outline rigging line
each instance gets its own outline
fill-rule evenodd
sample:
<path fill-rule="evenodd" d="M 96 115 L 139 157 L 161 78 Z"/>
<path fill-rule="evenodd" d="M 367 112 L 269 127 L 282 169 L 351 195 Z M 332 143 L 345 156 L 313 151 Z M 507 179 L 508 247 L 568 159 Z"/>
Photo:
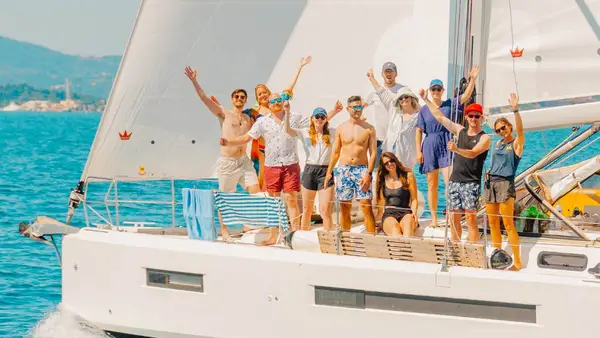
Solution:
<path fill-rule="evenodd" d="M 512 11 L 511 0 L 508 0 L 509 10 L 510 25 L 511 41 L 511 50 L 514 50 L 515 46 L 514 41 L 514 35 L 513 20 Z M 515 85 L 515 89 L 517 94 L 518 97 L 519 95 L 518 83 L 517 79 L 515 62 L 515 58 L 513 56 L 512 59 L 512 68 L 514 81 Z"/>
<path fill-rule="evenodd" d="M 594 139 L 575 151 L 563 158 L 559 161 L 551 165 L 550 169 L 553 169 L 564 162 L 570 158 L 583 150 L 594 143 L 600 139 L 600 135 Z"/>

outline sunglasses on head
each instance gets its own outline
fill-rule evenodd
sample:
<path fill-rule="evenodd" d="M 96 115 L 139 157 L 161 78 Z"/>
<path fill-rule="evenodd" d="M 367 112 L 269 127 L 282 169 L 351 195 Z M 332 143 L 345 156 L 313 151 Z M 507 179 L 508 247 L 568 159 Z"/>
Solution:
<path fill-rule="evenodd" d="M 436 86 L 437 87 L 432 87 L 429 89 L 433 92 L 440 92 L 444 89 L 443 88 Z"/>
<path fill-rule="evenodd" d="M 246 99 L 246 96 L 244 95 L 234 95 L 234 99 Z"/>
<path fill-rule="evenodd" d="M 281 103 L 283 100 L 280 96 L 279 98 L 273 99 L 272 99 L 268 102 L 271 104 L 275 104 L 277 102 Z"/>
<path fill-rule="evenodd" d="M 352 109 L 357 111 L 361 111 L 363 108 L 363 106 L 361 105 L 354 105 L 356 106 L 351 106 Z"/>
<path fill-rule="evenodd" d="M 474 119 L 478 119 L 482 116 L 478 114 L 470 114 L 466 116 L 470 117 L 468 118 Z"/>
<path fill-rule="evenodd" d="M 494 132 L 499 133 L 505 130 L 506 129 L 506 125 L 503 125 L 503 126 L 497 129 L 494 130 L 496 131 Z"/>
<path fill-rule="evenodd" d="M 317 114 L 319 115 L 314 115 L 314 118 L 317 119 L 324 120 L 326 119 L 326 115 L 322 114 Z"/>

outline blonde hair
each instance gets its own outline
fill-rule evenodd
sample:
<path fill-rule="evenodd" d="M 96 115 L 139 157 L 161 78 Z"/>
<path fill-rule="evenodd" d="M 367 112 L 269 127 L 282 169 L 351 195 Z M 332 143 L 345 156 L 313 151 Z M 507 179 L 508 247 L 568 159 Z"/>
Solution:
<path fill-rule="evenodd" d="M 266 90 L 267 92 L 267 97 L 269 97 L 272 93 L 271 91 L 266 85 L 262 84 L 258 84 L 255 88 L 255 98 L 257 102 L 258 103 L 260 104 L 258 100 L 258 89 L 262 88 Z"/>

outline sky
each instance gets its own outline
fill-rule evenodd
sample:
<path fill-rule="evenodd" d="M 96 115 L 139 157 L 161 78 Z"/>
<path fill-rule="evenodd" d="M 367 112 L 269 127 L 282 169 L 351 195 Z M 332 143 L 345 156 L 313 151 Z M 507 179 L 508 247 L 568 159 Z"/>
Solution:
<path fill-rule="evenodd" d="M 125 48 L 139 8 L 140 0 L 0 0 L 1 7 L 0 16 L 0 36 L 36 44 L 68 54 L 91 56 L 122 55 Z"/>

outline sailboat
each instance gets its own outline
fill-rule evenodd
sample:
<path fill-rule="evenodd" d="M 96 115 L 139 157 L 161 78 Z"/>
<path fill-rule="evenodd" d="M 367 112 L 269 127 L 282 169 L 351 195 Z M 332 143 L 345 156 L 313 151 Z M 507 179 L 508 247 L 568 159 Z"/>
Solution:
<path fill-rule="evenodd" d="M 598 194 L 599 157 L 591 158 L 572 167 L 560 166 L 560 161 L 598 136 L 600 31 L 594 13 L 600 13 L 600 1 L 528 0 L 447 1 L 443 0 L 341 1 L 318 0 L 274 1 L 143 0 L 122 61 L 78 186 L 71 193 L 67 223 L 42 218 L 20 227 L 22 235 L 52 245 L 54 236 L 64 235 L 60 256 L 62 267 L 62 307 L 105 332 L 152 337 L 410 337 L 439 335 L 446 337 L 538 337 L 583 336 L 592 332 L 600 296 L 600 231 L 572 213 L 593 214 L 599 199 L 579 199 L 574 196 Z M 199 103 L 182 72 L 185 64 L 199 67 L 199 80 L 215 97 L 226 97 L 233 87 L 253 88 L 257 83 L 267 83 L 273 90 L 284 89 L 291 69 L 302 54 L 314 57 L 296 88 L 293 110 L 307 113 L 317 106 L 329 106 L 339 99 L 370 91 L 365 71 L 390 60 L 398 64 L 402 83 L 414 89 L 425 87 L 430 79 L 443 77 L 452 89 L 471 64 L 481 64 L 478 101 L 483 102 L 489 123 L 506 114 L 506 96 L 518 86 L 527 131 L 585 124 L 518 177 L 521 203 L 541 210 L 532 230 L 521 232 L 522 271 L 504 271 L 510 250 L 505 240 L 502 251 L 492 249 L 483 216 L 481 244 L 449 243 L 444 228 L 423 227 L 415 239 L 347 232 L 312 230 L 285 234 L 285 245 L 269 247 L 190 239 L 182 226 L 153 227 L 119 217 L 119 182 L 171 182 L 174 203 L 166 203 L 175 216 L 175 180 L 211 179 L 218 154 L 219 131 L 212 115 Z M 102 213 L 87 201 L 89 186 L 106 182 L 114 198 L 105 197 L 106 215 L 98 225 L 89 219 Z M 76 206 L 82 204 L 86 226 L 81 228 L 69 225 Z"/>

